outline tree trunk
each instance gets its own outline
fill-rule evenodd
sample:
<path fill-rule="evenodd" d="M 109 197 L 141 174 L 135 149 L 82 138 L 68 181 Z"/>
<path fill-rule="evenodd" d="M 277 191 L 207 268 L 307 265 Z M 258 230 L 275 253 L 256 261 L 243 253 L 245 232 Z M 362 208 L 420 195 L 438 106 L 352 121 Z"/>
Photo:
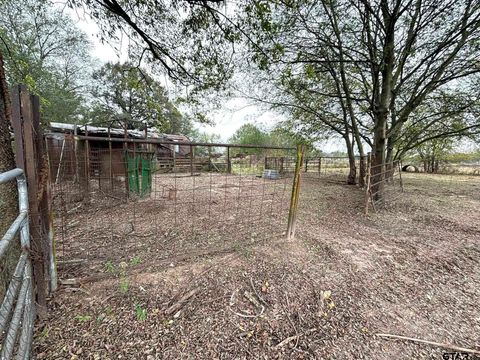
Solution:
<path fill-rule="evenodd" d="M 366 156 L 364 155 L 360 155 L 360 159 L 359 166 L 360 170 L 359 174 L 359 178 L 358 183 L 361 188 L 365 187 L 366 183 L 365 183 L 367 167 L 366 160 Z"/>
<path fill-rule="evenodd" d="M 0 50 L 0 172 L 4 172 L 15 168 L 15 163 L 10 134 L 11 109 L 10 102 L 10 96 L 4 70 L 3 56 Z M 2 237 L 18 214 L 18 200 L 17 196 L 16 183 L 12 181 L 6 184 L 0 185 L 0 237 Z M 0 300 L 4 295 L 5 289 L 11 276 L 20 253 L 20 246 L 19 241 L 14 241 L 11 247 L 7 252 L 6 256 L 0 263 Z"/>
<path fill-rule="evenodd" d="M 386 133 L 386 127 L 387 117 L 388 113 L 385 111 L 377 114 L 375 121 L 374 136 L 374 143 L 373 152 L 374 156 L 372 160 L 372 194 L 374 194 L 374 200 L 380 200 L 383 194 L 384 184 L 383 180 L 384 178 L 385 151 L 386 139 L 385 137 Z"/>
<path fill-rule="evenodd" d="M 356 185 L 356 170 L 355 157 L 352 143 L 348 135 L 345 135 L 344 137 L 346 144 L 347 148 L 347 152 L 349 160 L 349 174 L 347 178 L 347 184 L 352 185 Z"/>
<path fill-rule="evenodd" d="M 383 48 L 383 54 L 381 72 L 381 90 L 377 104 L 374 109 L 374 132 L 372 168 L 372 192 L 375 201 L 383 199 L 384 185 L 384 177 L 386 154 L 386 136 L 387 120 L 391 106 L 392 96 L 392 85 L 395 60 L 395 18 L 389 8 L 389 2 L 385 0 L 381 0 L 380 6 L 385 26 L 385 38 Z"/>

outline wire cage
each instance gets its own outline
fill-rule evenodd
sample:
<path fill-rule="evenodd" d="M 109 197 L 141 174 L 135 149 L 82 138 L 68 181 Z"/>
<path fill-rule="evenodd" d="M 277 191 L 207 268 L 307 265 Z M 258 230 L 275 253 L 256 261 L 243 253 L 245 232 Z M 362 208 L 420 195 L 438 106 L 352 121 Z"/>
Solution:
<path fill-rule="evenodd" d="M 404 191 L 402 176 L 402 167 L 400 159 L 388 163 L 374 164 L 372 160 L 373 158 L 369 153 L 367 169 L 367 176 L 365 192 L 365 213 L 368 214 L 370 206 L 375 211 L 381 207 L 393 204 L 397 199 L 401 197 Z"/>
<path fill-rule="evenodd" d="M 111 260 L 126 261 L 135 256 L 148 260 L 156 259 L 164 261 L 241 248 L 270 238 L 285 235 L 295 167 L 294 156 L 296 150 L 288 148 L 224 144 L 178 143 L 131 139 L 102 139 L 85 136 L 79 136 L 48 143 L 50 176 L 53 180 L 53 194 L 58 257 L 61 263 L 72 263 L 77 259 L 89 260 L 89 267 L 72 269 L 77 271 L 103 271 L 104 264 Z M 279 155 L 292 159 L 279 168 L 267 159 Z M 265 176 L 266 170 L 279 172 L 275 178 Z"/>

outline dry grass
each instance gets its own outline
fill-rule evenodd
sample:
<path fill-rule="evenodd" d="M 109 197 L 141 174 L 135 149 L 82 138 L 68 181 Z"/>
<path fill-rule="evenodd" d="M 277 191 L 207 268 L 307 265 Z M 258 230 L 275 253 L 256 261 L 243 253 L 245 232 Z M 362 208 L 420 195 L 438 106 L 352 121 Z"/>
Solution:
<path fill-rule="evenodd" d="M 143 257 L 140 264 L 123 258 L 112 258 L 112 267 L 106 278 L 88 281 L 89 263 L 63 270 L 63 275 L 84 277 L 77 285 L 62 286 L 50 303 L 49 319 L 37 330 L 35 351 L 38 359 L 212 359 L 265 358 L 402 359 L 440 358 L 443 350 L 425 345 L 376 338 L 375 332 L 392 333 L 479 349 L 480 318 L 478 314 L 478 300 L 480 296 L 480 178 L 472 177 L 409 174 L 404 178 L 406 193 L 396 204 L 377 214 L 363 216 L 363 193 L 354 187 L 311 179 L 304 180 L 296 241 L 288 242 L 280 237 L 263 242 L 239 241 L 236 237 L 224 240 L 223 251 L 183 256 L 182 261 L 154 255 L 150 264 Z M 170 313 L 171 305 L 180 306 L 180 312 Z M 139 310 L 147 310 L 144 321 Z M 194 253 L 195 247 L 181 247 Z M 257 305 L 246 293 L 257 299 Z M 98 263 L 92 266 L 98 272 Z"/>

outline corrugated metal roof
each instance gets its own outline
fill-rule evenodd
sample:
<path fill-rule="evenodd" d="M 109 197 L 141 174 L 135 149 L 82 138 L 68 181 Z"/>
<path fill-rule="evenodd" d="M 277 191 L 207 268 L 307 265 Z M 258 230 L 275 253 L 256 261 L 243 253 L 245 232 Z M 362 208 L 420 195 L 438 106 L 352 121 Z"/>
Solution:
<path fill-rule="evenodd" d="M 147 138 L 162 139 L 166 139 L 176 141 L 191 141 L 188 137 L 184 135 L 170 134 L 166 134 L 160 133 L 154 130 L 147 130 Z M 85 129 L 87 129 L 89 135 L 101 135 L 108 136 L 108 127 L 100 127 L 89 125 L 77 125 L 77 133 L 81 134 L 85 134 Z M 50 133 L 63 132 L 74 132 L 76 125 L 72 124 L 65 123 L 51 122 L 49 128 L 47 129 Z M 144 138 L 146 133 L 142 130 L 138 130 L 134 129 L 132 130 L 127 130 L 127 134 L 132 138 Z M 124 136 L 124 129 L 110 128 L 110 133 L 112 136 L 119 137 Z"/>

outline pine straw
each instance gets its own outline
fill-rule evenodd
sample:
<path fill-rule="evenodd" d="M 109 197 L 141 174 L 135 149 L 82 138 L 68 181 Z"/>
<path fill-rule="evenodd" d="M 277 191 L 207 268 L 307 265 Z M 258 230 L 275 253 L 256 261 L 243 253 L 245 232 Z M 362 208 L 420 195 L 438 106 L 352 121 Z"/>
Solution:
<path fill-rule="evenodd" d="M 287 242 L 280 238 L 266 242 L 233 247 L 227 252 L 185 258 L 180 262 L 165 262 L 150 266 L 129 264 L 124 270 L 130 286 L 125 294 L 119 290 L 120 274 L 84 284 L 81 288 L 63 287 L 50 302 L 49 320 L 37 330 L 35 351 L 38 359 L 158 359 L 264 358 L 401 359 L 440 358 L 445 350 L 428 345 L 375 338 L 374 333 L 394 333 L 438 342 L 453 343 L 466 348 L 479 349 L 480 320 L 478 316 L 478 300 L 480 296 L 480 221 L 480 196 L 478 178 L 452 183 L 432 176 L 409 177 L 405 180 L 407 192 L 399 202 L 378 214 L 365 218 L 362 214 L 363 194 L 353 187 L 310 180 L 304 181 L 296 242 Z M 260 317 L 258 305 L 243 295 L 246 291 L 265 303 L 265 309 Z M 138 320 L 135 311 L 136 303 L 148 311 L 145 321 Z M 172 315 L 165 312 L 173 306 L 177 311 Z M 249 314 L 254 317 L 241 317 L 234 313 Z"/>

